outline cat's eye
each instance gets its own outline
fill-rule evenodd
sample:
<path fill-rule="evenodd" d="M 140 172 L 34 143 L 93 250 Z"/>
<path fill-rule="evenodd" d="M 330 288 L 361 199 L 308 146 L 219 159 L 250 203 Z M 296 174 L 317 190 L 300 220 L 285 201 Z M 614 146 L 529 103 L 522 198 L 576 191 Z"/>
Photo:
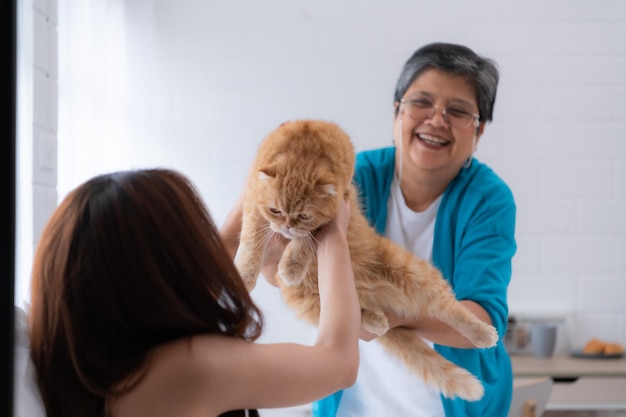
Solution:
<path fill-rule="evenodd" d="M 282 212 L 279 210 L 275 208 L 271 207 L 268 209 L 272 214 L 276 215 L 280 215 Z"/>
<path fill-rule="evenodd" d="M 310 220 L 311 216 L 303 213 L 298 215 L 298 219 L 302 221 L 306 221 Z"/>

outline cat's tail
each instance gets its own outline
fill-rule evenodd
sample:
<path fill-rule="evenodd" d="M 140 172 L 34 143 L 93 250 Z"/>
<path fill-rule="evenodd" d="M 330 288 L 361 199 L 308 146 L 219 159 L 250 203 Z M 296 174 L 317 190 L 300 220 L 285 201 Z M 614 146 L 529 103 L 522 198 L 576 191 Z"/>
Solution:
<path fill-rule="evenodd" d="M 484 391 L 483 385 L 473 374 L 449 361 L 425 343 L 423 339 L 413 330 L 398 327 L 391 329 L 383 335 L 379 336 L 376 340 L 383 345 L 388 352 L 404 361 L 411 371 L 424 380 L 426 384 L 442 393 L 445 397 L 450 398 L 460 397 L 468 401 L 476 401 L 482 398 Z"/>

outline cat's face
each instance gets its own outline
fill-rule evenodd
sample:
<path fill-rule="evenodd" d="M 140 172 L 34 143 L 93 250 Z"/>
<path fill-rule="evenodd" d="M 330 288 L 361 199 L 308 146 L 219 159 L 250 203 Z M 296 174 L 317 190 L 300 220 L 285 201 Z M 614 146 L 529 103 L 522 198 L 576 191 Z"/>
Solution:
<path fill-rule="evenodd" d="M 257 206 L 262 214 L 267 220 L 272 231 L 279 233 L 288 239 L 297 238 L 305 238 L 310 235 L 333 218 L 338 209 L 339 197 L 342 193 L 330 178 L 317 175 L 307 175 L 300 171 L 296 172 L 292 171 L 287 175 L 272 169 L 259 170 L 259 186 L 257 190 Z"/>
<path fill-rule="evenodd" d="M 350 185 L 354 168 L 354 149 L 347 134 L 336 124 L 322 121 L 308 120 L 300 120 L 282 124 L 264 140 L 259 149 L 255 162 L 251 196 L 258 212 L 267 220 L 272 231 L 291 239 L 308 237 L 333 218 L 346 191 Z"/>

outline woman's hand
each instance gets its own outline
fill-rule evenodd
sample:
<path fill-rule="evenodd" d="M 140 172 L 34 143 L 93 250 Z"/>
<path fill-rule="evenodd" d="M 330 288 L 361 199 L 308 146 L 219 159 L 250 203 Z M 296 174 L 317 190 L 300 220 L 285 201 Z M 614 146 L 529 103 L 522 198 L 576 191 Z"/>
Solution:
<path fill-rule="evenodd" d="M 345 241 L 347 240 L 347 228 L 349 223 L 350 213 L 350 202 L 344 201 L 341 205 L 335 218 L 319 230 L 315 236 L 318 243 L 318 256 L 320 248 L 324 248 L 329 240 L 338 239 Z M 274 233 L 268 242 L 264 254 L 263 264 L 261 272 L 266 281 L 272 285 L 277 286 L 276 278 L 279 262 L 286 246 L 290 241 L 278 233 Z"/>
<path fill-rule="evenodd" d="M 318 244 L 318 253 L 320 248 L 325 246 L 327 239 L 331 239 L 337 237 L 347 241 L 347 233 L 350 217 L 350 201 L 344 200 L 341 204 L 335 217 L 330 222 L 325 225 L 317 232 L 316 237 Z"/>
<path fill-rule="evenodd" d="M 278 286 L 276 279 L 278 268 L 278 264 L 281 258 L 285 248 L 290 241 L 279 233 L 273 233 L 268 241 L 265 249 L 261 271 L 262 275 L 268 283 L 274 286 Z"/>
<path fill-rule="evenodd" d="M 390 310 L 391 311 L 385 311 L 384 313 L 387 319 L 389 325 L 389 329 L 402 326 L 404 325 L 406 321 L 403 315 L 398 314 L 394 311 Z M 368 342 L 378 337 L 378 335 L 369 332 L 361 328 L 360 331 L 359 338 L 364 341 Z"/>

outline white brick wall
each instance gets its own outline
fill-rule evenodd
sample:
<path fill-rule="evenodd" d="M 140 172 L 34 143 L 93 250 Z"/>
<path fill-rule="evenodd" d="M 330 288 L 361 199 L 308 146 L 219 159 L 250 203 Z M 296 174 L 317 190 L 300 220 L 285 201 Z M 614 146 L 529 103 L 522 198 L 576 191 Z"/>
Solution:
<path fill-rule="evenodd" d="M 234 200 L 259 140 L 282 120 L 299 117 L 320 117 L 338 121 L 351 135 L 359 150 L 391 144 L 392 93 L 397 75 L 408 56 L 421 44 L 437 40 L 465 43 L 499 62 L 502 77 L 494 118 L 479 146 L 478 156 L 492 166 L 508 182 L 515 193 L 519 209 L 517 233 L 519 246 L 510 291 L 510 305 L 512 312 L 564 312 L 578 325 L 574 345 L 593 335 L 626 342 L 626 309 L 624 303 L 626 276 L 626 154 L 626 2 L 603 0 L 594 5 L 581 1 L 553 1 L 501 2 L 494 0 L 463 2 L 364 1 L 357 4 L 336 1 L 304 2 L 235 2 L 223 4 L 186 0 L 187 8 L 163 2 L 157 10 L 162 73 L 160 86 L 170 98 L 169 135 L 181 128 L 190 149 L 197 149 L 197 141 L 216 143 L 202 159 L 195 154 L 191 164 L 185 164 L 182 152 L 174 165 L 193 175 L 219 223 Z M 259 297 L 276 318 L 275 304 L 264 291 Z M 288 330 L 294 324 L 286 311 L 282 313 Z M 271 329 L 278 339 L 290 332 Z M 167 135 L 156 139 L 167 144 Z"/>
<path fill-rule="evenodd" d="M 580 344 L 593 335 L 626 343 L 626 83 L 626 3 L 620 0 L 578 1 L 563 0 L 512 2 L 493 0 L 429 2 L 403 1 L 264 1 L 209 2 L 194 0 L 164 2 L 146 0 L 129 2 L 127 24 L 136 31 L 149 15 L 154 17 L 148 32 L 157 38 L 142 41 L 152 49 L 136 48 L 131 83 L 133 90 L 131 111 L 141 115 L 141 123 L 133 132 L 136 142 L 129 145 L 133 166 L 165 165 L 186 171 L 197 184 L 219 224 L 236 197 L 260 139 L 282 121 L 300 117 L 318 117 L 337 121 L 350 133 L 358 150 L 391 144 L 392 96 L 395 80 L 405 60 L 419 45 L 436 40 L 464 43 L 499 62 L 502 75 L 493 124 L 489 126 L 479 145 L 478 157 L 491 165 L 511 186 L 518 202 L 517 252 L 509 295 L 512 312 L 563 312 L 574 318 L 575 330 L 571 344 Z M 35 87 L 42 100 L 36 99 L 36 152 L 39 169 L 35 176 L 36 200 L 45 202 L 39 217 L 49 213 L 54 177 L 55 106 L 54 1 L 37 0 L 35 23 L 46 36 L 36 36 Z M 299 340 L 309 336 L 280 304 L 272 290 L 261 286 L 255 292 L 271 317 L 267 339 L 287 339 L 295 331 Z"/>
<path fill-rule="evenodd" d="M 56 0 L 33 0 L 34 37 L 33 68 L 34 83 L 33 96 L 33 143 L 32 147 L 33 199 L 33 246 L 37 244 L 46 220 L 57 205 L 57 194 L 56 190 L 57 180 L 57 114 L 58 102 L 57 79 L 57 69 Z"/>
<path fill-rule="evenodd" d="M 26 122 L 18 128 L 18 150 L 29 155 L 19 157 L 18 176 L 22 188 L 19 192 L 18 231 L 21 235 L 16 243 L 21 246 L 18 250 L 18 261 L 15 304 L 22 306 L 30 299 L 29 291 L 30 265 L 33 252 L 45 223 L 57 204 L 57 110 L 58 106 L 57 71 L 56 0 L 20 0 L 19 5 L 20 14 L 18 27 L 21 49 L 18 54 L 19 66 L 23 71 L 18 94 L 32 95 L 30 102 L 19 110 L 28 109 L 32 114 L 22 115 L 21 120 Z"/>

